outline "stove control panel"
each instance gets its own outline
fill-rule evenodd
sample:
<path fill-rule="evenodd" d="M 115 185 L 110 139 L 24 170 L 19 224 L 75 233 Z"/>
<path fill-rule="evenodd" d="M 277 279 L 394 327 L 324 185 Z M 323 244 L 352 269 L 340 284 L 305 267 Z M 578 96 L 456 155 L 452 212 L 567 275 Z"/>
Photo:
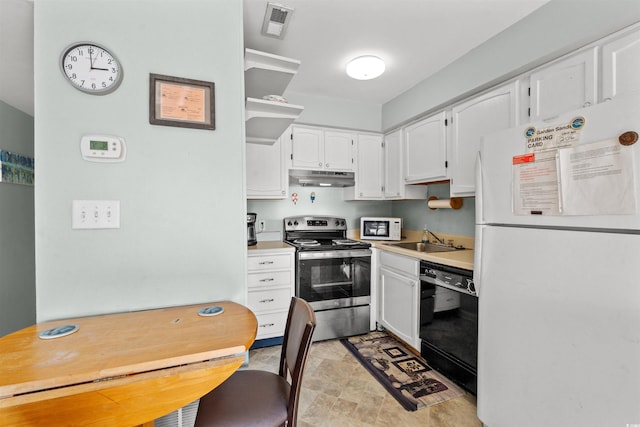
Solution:
<path fill-rule="evenodd" d="M 284 225 L 285 231 L 338 231 L 347 230 L 346 220 L 344 218 L 312 216 L 299 216 L 293 217 L 284 218 Z"/>

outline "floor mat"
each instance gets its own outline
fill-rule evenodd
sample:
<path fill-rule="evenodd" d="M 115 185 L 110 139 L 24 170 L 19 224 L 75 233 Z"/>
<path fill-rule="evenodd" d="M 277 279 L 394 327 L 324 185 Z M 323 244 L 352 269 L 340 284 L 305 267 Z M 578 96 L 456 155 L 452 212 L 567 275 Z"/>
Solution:
<path fill-rule="evenodd" d="M 374 332 L 366 335 L 342 339 L 341 342 L 405 409 L 413 411 L 458 397 L 462 396 L 466 393 L 443 376 L 431 368 L 424 359 L 411 352 L 401 343 L 394 338 L 383 332 Z"/>

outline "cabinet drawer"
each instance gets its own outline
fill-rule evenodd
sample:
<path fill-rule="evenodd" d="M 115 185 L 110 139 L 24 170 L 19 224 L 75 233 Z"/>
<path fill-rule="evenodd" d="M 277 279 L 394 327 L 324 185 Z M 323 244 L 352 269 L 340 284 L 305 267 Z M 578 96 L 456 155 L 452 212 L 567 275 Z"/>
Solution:
<path fill-rule="evenodd" d="M 284 311 L 276 313 L 256 315 L 258 324 L 256 339 L 261 339 L 275 337 L 284 335 L 284 333 L 288 311 Z"/>
<path fill-rule="evenodd" d="M 288 310 L 291 300 L 291 288 L 283 288 L 281 289 L 250 291 L 248 294 L 248 307 L 256 313 L 278 310 Z"/>
<path fill-rule="evenodd" d="M 248 274 L 248 288 L 263 287 L 291 286 L 291 271 L 273 271 L 275 272 L 253 273 Z"/>
<path fill-rule="evenodd" d="M 407 274 L 415 277 L 419 276 L 419 261 L 418 259 L 405 256 L 385 251 L 380 251 L 380 264 L 385 267 L 393 269 Z"/>
<path fill-rule="evenodd" d="M 248 270 L 251 271 L 270 270 L 279 269 L 292 269 L 292 256 L 288 254 L 282 255 L 272 255 L 252 256 L 248 257 Z"/>

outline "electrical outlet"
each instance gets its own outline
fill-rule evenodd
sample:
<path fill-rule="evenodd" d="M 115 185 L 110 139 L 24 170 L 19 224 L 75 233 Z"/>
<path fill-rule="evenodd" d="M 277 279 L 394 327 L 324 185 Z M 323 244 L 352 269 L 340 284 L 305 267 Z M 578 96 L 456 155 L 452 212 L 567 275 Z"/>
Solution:
<path fill-rule="evenodd" d="M 259 220 L 258 223 L 258 232 L 262 232 L 265 231 L 265 226 L 266 228 L 265 221 L 266 220 Z"/>
<path fill-rule="evenodd" d="M 72 209 L 72 229 L 105 229 L 120 228 L 120 200 L 73 200 Z"/>

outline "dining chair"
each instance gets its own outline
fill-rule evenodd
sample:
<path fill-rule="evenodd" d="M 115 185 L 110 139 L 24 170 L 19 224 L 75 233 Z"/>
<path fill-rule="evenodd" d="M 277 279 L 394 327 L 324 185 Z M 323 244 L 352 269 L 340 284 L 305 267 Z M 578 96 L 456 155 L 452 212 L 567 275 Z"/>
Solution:
<path fill-rule="evenodd" d="M 280 358 L 278 374 L 260 370 L 239 370 L 219 386 L 200 399 L 194 427 L 215 426 L 280 426 L 295 427 L 302 377 L 316 322 L 314 311 L 306 301 L 300 298 L 292 297 L 289 309 Z"/>

